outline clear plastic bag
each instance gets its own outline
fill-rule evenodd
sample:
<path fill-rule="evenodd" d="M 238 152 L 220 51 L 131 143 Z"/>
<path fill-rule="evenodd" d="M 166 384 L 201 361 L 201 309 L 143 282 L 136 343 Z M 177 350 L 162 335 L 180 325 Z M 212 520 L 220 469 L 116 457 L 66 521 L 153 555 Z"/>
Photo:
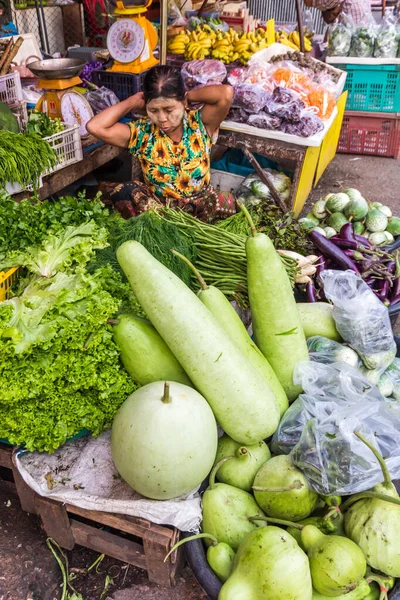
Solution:
<path fill-rule="evenodd" d="M 231 108 L 226 118 L 226 120 L 244 124 L 248 122 L 249 118 L 249 113 L 247 113 L 244 109 L 240 108 Z"/>
<path fill-rule="evenodd" d="M 354 368 L 358 368 L 361 364 L 359 357 L 355 351 L 349 347 L 329 339 L 322 336 L 314 336 L 307 339 L 307 344 L 311 361 L 318 362 L 324 364 L 331 364 L 341 362 L 343 362 Z"/>
<path fill-rule="evenodd" d="M 321 274 L 325 295 L 334 304 L 333 313 L 337 329 L 343 339 L 358 353 L 367 369 L 383 372 L 393 361 L 396 355 L 396 348 L 387 307 L 378 299 L 366 283 L 351 270 L 344 271 L 326 270 Z"/>
<path fill-rule="evenodd" d="M 262 111 L 261 110 L 258 114 L 254 114 L 249 116 L 248 120 L 248 124 L 258 128 L 274 130 L 279 130 L 282 124 L 282 120 L 278 117 L 274 116 Z"/>
<path fill-rule="evenodd" d="M 377 36 L 377 25 L 371 14 L 365 16 L 365 21 L 357 27 L 353 31 L 349 56 L 368 58 L 374 56 L 375 41 Z"/>
<path fill-rule="evenodd" d="M 394 16 L 392 11 L 389 11 L 382 19 L 378 29 L 375 42 L 374 53 L 374 58 L 396 58 L 398 49 L 398 43 L 397 20 Z"/>
<path fill-rule="evenodd" d="M 103 110 L 120 102 L 118 98 L 113 91 L 105 87 L 102 87 L 94 91 L 88 92 L 85 96 L 95 113 L 101 112 Z"/>
<path fill-rule="evenodd" d="M 263 200 L 267 200 L 271 198 L 270 190 L 260 179 L 256 173 L 251 173 L 243 182 L 241 191 L 247 192 L 249 190 L 251 191 L 252 195 Z M 272 169 L 263 169 L 269 176 L 273 184 L 284 200 L 288 200 L 291 197 L 292 183 L 289 177 L 283 173 Z"/>
<path fill-rule="evenodd" d="M 329 26 L 328 41 L 328 55 L 334 57 L 348 56 L 350 51 L 353 31 L 353 26 L 349 20 L 345 20 L 341 22 L 336 22 Z"/>
<path fill-rule="evenodd" d="M 265 103 L 264 107 L 267 112 L 272 115 L 291 122 L 296 122 L 300 121 L 301 115 L 305 107 L 304 102 L 298 98 L 298 96 L 293 91 L 280 87 L 276 87 L 270 99 Z"/>
<path fill-rule="evenodd" d="M 269 92 L 261 87 L 256 85 L 244 84 L 240 84 L 234 88 L 234 96 L 232 104 L 232 107 L 236 108 L 240 108 L 250 113 L 258 113 L 264 108 L 271 96 Z"/>
<path fill-rule="evenodd" d="M 322 120 L 316 115 L 310 112 L 306 111 L 302 111 L 299 121 L 295 122 L 286 121 L 282 122 L 281 130 L 286 133 L 306 138 L 315 135 L 324 129 L 324 124 Z"/>
<path fill-rule="evenodd" d="M 290 453 L 293 463 L 304 472 L 311 487 L 322 495 L 343 495 L 356 493 L 370 488 L 382 481 L 382 473 L 376 460 L 370 451 L 353 433 L 358 431 L 374 444 L 384 456 L 393 478 L 400 477 L 400 403 L 387 400 L 356 370 L 342 363 L 327 365 L 310 362 L 300 362 L 295 369 L 294 382 L 302 385 L 304 392 L 285 414 L 274 437 L 272 446 L 274 453 L 278 450 L 288 450 L 298 436 L 298 441 Z"/>
<path fill-rule="evenodd" d="M 181 72 L 186 89 L 190 90 L 211 85 L 218 85 L 223 83 L 227 76 L 227 71 L 225 65 L 221 62 L 217 60 L 204 59 L 188 62 L 183 64 Z"/>
<path fill-rule="evenodd" d="M 394 360 L 385 372 L 383 373 L 382 378 L 389 379 L 392 385 L 392 390 L 390 395 L 395 401 L 400 401 L 400 358 L 395 358 Z"/>

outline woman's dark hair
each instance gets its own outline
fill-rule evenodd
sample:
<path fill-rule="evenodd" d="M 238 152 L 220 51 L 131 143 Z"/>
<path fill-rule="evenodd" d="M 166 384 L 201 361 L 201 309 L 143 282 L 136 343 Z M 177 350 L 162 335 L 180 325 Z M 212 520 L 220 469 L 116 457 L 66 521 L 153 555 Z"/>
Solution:
<path fill-rule="evenodd" d="M 183 101 L 185 97 L 185 86 L 179 69 L 165 65 L 160 65 L 152 68 L 145 75 L 143 83 L 143 91 L 145 102 L 146 104 L 152 100 L 162 97 L 175 99 L 181 101 Z"/>

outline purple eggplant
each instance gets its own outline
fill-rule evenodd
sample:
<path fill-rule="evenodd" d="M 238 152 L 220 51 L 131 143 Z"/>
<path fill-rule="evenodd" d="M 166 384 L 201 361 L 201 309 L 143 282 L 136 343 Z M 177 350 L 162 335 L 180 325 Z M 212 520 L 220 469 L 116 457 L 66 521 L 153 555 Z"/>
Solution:
<path fill-rule="evenodd" d="M 327 261 L 323 255 L 320 255 L 318 259 L 317 266 L 316 275 L 319 276 L 327 267 Z"/>
<path fill-rule="evenodd" d="M 358 242 L 351 240 L 346 240 L 335 236 L 329 239 L 329 241 L 333 243 L 336 246 L 343 249 L 348 249 L 357 250 L 358 246 Z"/>
<path fill-rule="evenodd" d="M 365 247 L 369 249 L 373 247 L 369 240 L 363 236 L 358 234 L 355 234 L 354 236 L 355 240 L 361 244 Z"/>
<path fill-rule="evenodd" d="M 393 306 L 399 303 L 400 301 L 400 294 L 398 294 L 394 296 L 391 301 L 390 306 Z"/>
<path fill-rule="evenodd" d="M 340 238 L 347 241 L 352 241 L 356 242 L 356 240 L 354 236 L 354 231 L 352 223 L 345 223 L 347 224 L 343 225 L 340 231 Z"/>
<path fill-rule="evenodd" d="M 307 297 L 307 301 L 312 303 L 317 302 L 316 291 L 315 287 L 313 282 L 309 282 L 306 287 Z"/>
<path fill-rule="evenodd" d="M 326 238 L 317 232 L 313 231 L 310 234 L 310 239 L 323 255 L 331 259 L 339 266 L 344 269 L 349 269 L 353 271 L 359 275 L 360 273 L 357 267 L 353 261 L 339 248 L 335 244 L 331 242 L 331 239 Z"/>

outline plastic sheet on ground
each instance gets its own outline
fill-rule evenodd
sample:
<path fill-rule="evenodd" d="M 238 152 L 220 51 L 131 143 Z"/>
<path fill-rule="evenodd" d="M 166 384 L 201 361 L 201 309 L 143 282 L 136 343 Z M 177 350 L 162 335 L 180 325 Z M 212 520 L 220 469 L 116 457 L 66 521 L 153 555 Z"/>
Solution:
<path fill-rule="evenodd" d="M 86 509 L 126 515 L 147 519 L 156 524 L 171 525 L 183 531 L 197 532 L 200 526 L 201 514 L 200 496 L 197 490 L 182 498 L 165 501 L 149 500 L 138 494 L 119 477 L 112 460 L 110 450 L 110 432 L 108 431 L 95 438 L 89 436 L 69 442 L 61 447 L 52 455 L 36 452 L 19 452 L 17 459 L 17 467 L 24 480 L 34 491 L 40 495 Z M 51 481 L 52 489 L 48 488 Z"/>

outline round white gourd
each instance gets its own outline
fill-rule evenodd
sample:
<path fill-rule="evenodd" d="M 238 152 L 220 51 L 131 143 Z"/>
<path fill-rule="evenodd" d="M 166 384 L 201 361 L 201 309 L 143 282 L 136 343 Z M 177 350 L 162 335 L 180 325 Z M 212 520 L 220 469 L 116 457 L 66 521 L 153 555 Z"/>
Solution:
<path fill-rule="evenodd" d="M 164 382 L 155 382 L 142 387 L 129 396 L 119 410 L 113 422 L 111 440 L 111 453 L 116 469 L 125 481 L 136 491 L 146 497 L 159 500 L 172 499 L 186 494 L 201 484 L 211 470 L 215 459 L 218 441 L 217 426 L 212 410 L 206 400 L 195 390 L 185 385 L 174 382 L 169 383 L 169 402 L 164 401 Z"/>

